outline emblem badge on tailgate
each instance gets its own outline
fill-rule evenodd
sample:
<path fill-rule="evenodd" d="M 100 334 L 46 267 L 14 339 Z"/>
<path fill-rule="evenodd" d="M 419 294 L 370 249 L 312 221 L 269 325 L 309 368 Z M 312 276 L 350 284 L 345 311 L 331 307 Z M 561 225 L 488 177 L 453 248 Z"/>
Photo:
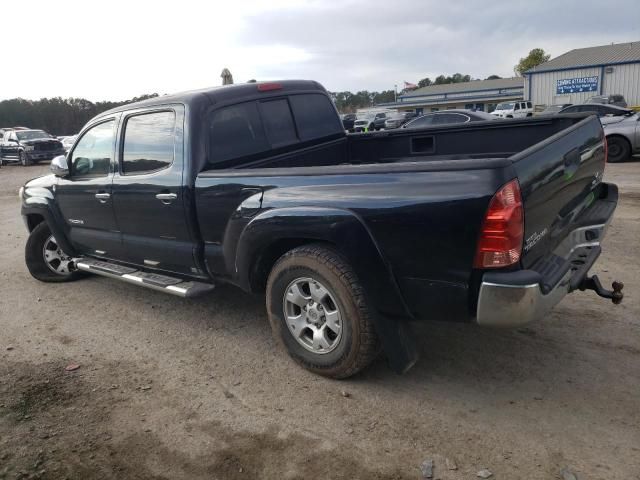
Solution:
<path fill-rule="evenodd" d="M 526 239 L 524 249 L 525 251 L 529 251 L 541 239 L 548 233 L 548 229 L 546 228 L 540 232 L 536 232 L 532 234 L 529 238 Z"/>

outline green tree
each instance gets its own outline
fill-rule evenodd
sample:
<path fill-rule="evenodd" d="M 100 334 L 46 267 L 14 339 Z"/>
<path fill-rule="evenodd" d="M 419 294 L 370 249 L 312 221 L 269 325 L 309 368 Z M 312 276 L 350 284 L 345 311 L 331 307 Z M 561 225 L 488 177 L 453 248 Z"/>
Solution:
<path fill-rule="evenodd" d="M 157 93 L 149 95 L 143 95 L 129 100 L 117 102 L 111 101 L 106 101 L 94 103 L 82 98 L 70 98 L 64 99 L 60 97 L 48 98 L 33 101 L 19 98 L 0 101 L 0 126 L 25 126 L 29 128 L 42 129 L 55 135 L 68 135 L 77 133 L 92 117 L 107 110 L 126 104 L 157 97 Z"/>
<path fill-rule="evenodd" d="M 498 79 L 502 79 L 502 77 L 498 75 L 494 75 L 496 74 L 488 76 L 485 80 L 491 80 Z"/>
<path fill-rule="evenodd" d="M 432 85 L 433 81 L 429 78 L 427 77 L 420 80 L 417 85 L 420 88 Z"/>
<path fill-rule="evenodd" d="M 518 63 L 514 68 L 514 72 L 520 77 L 523 73 L 532 68 L 548 61 L 551 56 L 545 52 L 542 48 L 533 48 L 526 57 L 520 58 Z"/>

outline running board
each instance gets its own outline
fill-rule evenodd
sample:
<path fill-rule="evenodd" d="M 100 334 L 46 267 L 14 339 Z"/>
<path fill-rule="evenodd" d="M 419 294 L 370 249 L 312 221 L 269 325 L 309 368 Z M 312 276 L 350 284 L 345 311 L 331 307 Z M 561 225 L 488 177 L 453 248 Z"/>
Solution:
<path fill-rule="evenodd" d="M 133 268 L 93 259 L 83 258 L 75 262 L 76 268 L 79 270 L 115 279 L 186 298 L 190 298 L 202 295 L 210 292 L 214 289 L 214 285 L 195 281 L 184 281 L 181 279 L 160 274 L 147 272 Z"/>

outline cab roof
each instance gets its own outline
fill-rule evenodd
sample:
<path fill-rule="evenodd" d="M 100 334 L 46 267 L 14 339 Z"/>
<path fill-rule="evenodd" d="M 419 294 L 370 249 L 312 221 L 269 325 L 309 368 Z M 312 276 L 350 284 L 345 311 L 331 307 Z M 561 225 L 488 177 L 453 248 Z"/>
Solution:
<path fill-rule="evenodd" d="M 198 107 L 222 103 L 232 100 L 242 101 L 257 98 L 278 95 L 295 92 L 306 92 L 313 91 L 327 94 L 325 88 L 316 81 L 306 80 L 284 80 L 278 81 L 247 83 L 205 88 L 156 97 L 138 102 L 123 105 L 101 113 L 95 118 L 114 113 L 135 109 L 173 104 L 183 104 L 193 107 Z"/>

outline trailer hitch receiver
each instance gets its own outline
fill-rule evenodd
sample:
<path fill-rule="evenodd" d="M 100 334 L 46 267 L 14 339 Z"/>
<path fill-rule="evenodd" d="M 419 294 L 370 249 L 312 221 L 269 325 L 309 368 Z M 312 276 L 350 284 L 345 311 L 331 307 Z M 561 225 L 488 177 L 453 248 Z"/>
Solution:
<path fill-rule="evenodd" d="M 578 287 L 580 291 L 591 290 L 596 291 L 596 294 L 604 298 L 611 299 L 614 304 L 620 304 L 622 301 L 624 296 L 622 291 L 624 286 L 623 282 L 617 281 L 612 282 L 612 290 L 608 290 L 603 287 L 597 275 L 594 275 L 590 277 L 585 277 Z"/>

